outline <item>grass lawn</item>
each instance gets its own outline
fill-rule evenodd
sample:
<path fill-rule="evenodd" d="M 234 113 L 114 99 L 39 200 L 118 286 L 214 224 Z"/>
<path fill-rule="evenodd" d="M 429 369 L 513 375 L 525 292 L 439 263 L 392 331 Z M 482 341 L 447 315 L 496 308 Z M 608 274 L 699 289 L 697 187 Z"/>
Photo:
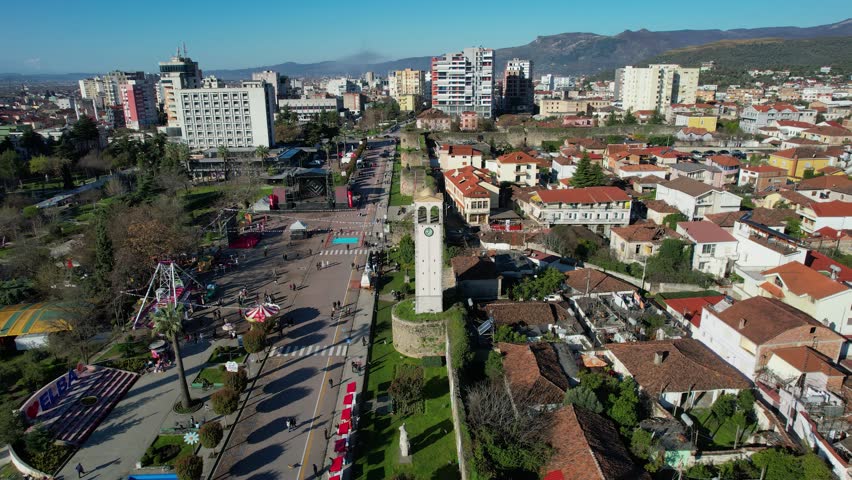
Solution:
<path fill-rule="evenodd" d="M 423 413 L 402 418 L 389 414 L 382 415 L 373 411 L 365 412 L 360 419 L 360 437 L 353 471 L 355 479 L 376 480 L 391 478 L 395 473 L 408 473 L 418 480 L 449 479 L 459 478 L 451 413 L 447 372 L 445 367 L 424 368 L 425 382 L 425 408 Z M 374 404 L 378 396 L 385 394 L 392 380 L 395 367 L 403 363 L 420 364 L 419 360 L 402 356 L 392 347 L 391 316 L 391 302 L 379 302 L 376 320 L 374 342 L 371 346 L 370 363 L 363 400 Z M 398 455 L 399 427 L 405 422 L 414 461 L 408 465 L 398 465 Z"/>
<path fill-rule="evenodd" d="M 158 435 L 156 439 L 146 451 L 142 459 L 142 466 L 174 466 L 175 461 L 180 457 L 191 454 L 194 450 L 194 446 L 187 444 L 183 441 L 183 435 Z M 158 456 L 156 453 L 158 449 L 162 449 L 171 445 L 175 445 L 181 448 L 176 454 L 167 458 L 154 458 Z"/>
<path fill-rule="evenodd" d="M 123 357 L 127 348 L 132 353 L 127 357 L 139 356 L 147 351 L 146 344 L 143 342 L 135 342 L 128 344 L 121 342 L 115 343 L 97 359 L 99 361 L 114 358 Z"/>
<path fill-rule="evenodd" d="M 380 294 L 390 294 L 392 290 L 400 291 L 404 283 L 405 275 L 404 271 L 398 271 L 393 273 L 382 275 Z M 413 284 L 413 275 L 411 278 Z"/>
<path fill-rule="evenodd" d="M 217 346 L 212 353 L 207 362 L 208 363 L 224 363 L 230 361 L 234 361 L 238 363 L 244 363 L 247 353 L 243 348 L 236 346 Z"/>
<path fill-rule="evenodd" d="M 718 421 L 710 409 L 694 409 L 689 413 L 697 419 L 700 424 L 705 435 L 712 436 L 712 442 L 709 446 L 724 447 L 733 447 L 738 428 L 729 418 L 720 426 Z M 740 432 L 740 443 L 751 435 L 758 426 L 753 423 L 749 423 L 746 427 L 744 432 Z M 708 438 L 703 438 L 703 442 L 707 442 Z"/>
<path fill-rule="evenodd" d="M 0 467 L 0 480 L 23 480 L 23 477 L 11 463 L 8 463 Z"/>
<path fill-rule="evenodd" d="M 224 384 L 224 380 L 226 372 L 223 367 L 221 369 L 219 364 L 211 367 L 204 368 L 192 382 L 192 384 L 201 384 L 203 379 L 205 379 L 212 384 L 216 385 L 216 384 L 220 385 Z"/>
<path fill-rule="evenodd" d="M 401 173 L 401 163 L 399 159 L 396 159 L 393 164 L 393 173 L 389 206 L 407 206 L 412 204 L 413 200 L 413 196 L 402 195 L 400 191 L 401 185 L 400 177 Z"/>

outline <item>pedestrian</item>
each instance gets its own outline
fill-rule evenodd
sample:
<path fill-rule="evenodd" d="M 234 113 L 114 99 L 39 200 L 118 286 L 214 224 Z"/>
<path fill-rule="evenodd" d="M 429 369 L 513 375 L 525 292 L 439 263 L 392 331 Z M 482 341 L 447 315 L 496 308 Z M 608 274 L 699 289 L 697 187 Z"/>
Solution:
<path fill-rule="evenodd" d="M 332 388 L 334 384 L 332 379 L 329 379 L 328 384 L 329 382 L 329 387 Z"/>
<path fill-rule="evenodd" d="M 352 262 L 351 265 L 351 269 L 354 270 L 355 268 L 355 262 Z"/>
<path fill-rule="evenodd" d="M 324 429 L 324 436 L 325 440 L 329 440 L 330 438 L 328 428 Z"/>
<path fill-rule="evenodd" d="M 321 262 L 317 262 L 316 267 L 318 271 L 321 269 Z"/>
<path fill-rule="evenodd" d="M 362 338 L 362 344 L 363 346 L 367 346 L 368 340 L 367 342 L 367 337 L 365 336 L 363 337 Z"/>
<path fill-rule="evenodd" d="M 291 417 L 290 420 L 290 431 L 295 430 L 296 426 L 296 422 L 295 417 Z"/>
<path fill-rule="evenodd" d="M 285 260 L 286 261 L 288 256 L 287 253 L 284 253 L 282 256 L 283 260 Z"/>
<path fill-rule="evenodd" d="M 348 244 L 346 244 L 346 246 L 347 252 L 350 248 L 350 245 Z"/>
<path fill-rule="evenodd" d="M 289 432 L 291 429 L 291 422 L 290 418 L 287 418 L 285 422 L 286 426 Z"/>
<path fill-rule="evenodd" d="M 264 258 L 266 258 L 268 254 L 268 246 L 264 246 L 263 254 Z"/>
<path fill-rule="evenodd" d="M 312 249 L 309 249 L 309 256 L 313 255 L 312 254 Z"/>
<path fill-rule="evenodd" d="M 75 469 L 78 474 L 78 478 L 80 478 L 84 475 L 86 475 L 86 472 L 84 468 L 81 463 L 78 463 L 75 468 Z"/>
<path fill-rule="evenodd" d="M 319 479 L 318 468 L 316 464 L 312 464 L 313 468 L 314 476 Z"/>
<path fill-rule="evenodd" d="M 357 362 L 353 361 L 351 363 L 351 369 L 352 373 L 355 373 L 356 371 L 356 363 Z"/>

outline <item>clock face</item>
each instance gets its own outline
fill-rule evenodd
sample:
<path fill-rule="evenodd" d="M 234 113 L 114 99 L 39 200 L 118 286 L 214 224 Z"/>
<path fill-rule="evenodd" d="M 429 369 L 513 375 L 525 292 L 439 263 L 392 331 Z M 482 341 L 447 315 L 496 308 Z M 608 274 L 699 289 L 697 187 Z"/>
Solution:
<path fill-rule="evenodd" d="M 434 233 L 434 231 L 431 227 L 427 227 L 424 231 L 424 233 L 427 237 L 431 237 Z"/>

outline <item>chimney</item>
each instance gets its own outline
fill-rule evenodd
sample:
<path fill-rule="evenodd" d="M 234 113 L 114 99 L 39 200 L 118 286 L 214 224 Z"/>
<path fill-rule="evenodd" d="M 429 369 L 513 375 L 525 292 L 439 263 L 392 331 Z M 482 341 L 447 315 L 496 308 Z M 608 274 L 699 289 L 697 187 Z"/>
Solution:
<path fill-rule="evenodd" d="M 741 318 L 739 324 L 739 328 L 740 330 L 744 329 L 747 324 L 747 320 L 745 318 Z"/>
<path fill-rule="evenodd" d="M 662 364 L 666 356 L 667 352 L 663 351 L 658 351 L 654 353 L 654 365 L 658 365 Z"/>
<path fill-rule="evenodd" d="M 830 276 L 832 280 L 837 280 L 838 275 L 840 271 L 841 270 L 839 266 L 835 265 L 830 265 L 829 268 L 830 272 Z"/>

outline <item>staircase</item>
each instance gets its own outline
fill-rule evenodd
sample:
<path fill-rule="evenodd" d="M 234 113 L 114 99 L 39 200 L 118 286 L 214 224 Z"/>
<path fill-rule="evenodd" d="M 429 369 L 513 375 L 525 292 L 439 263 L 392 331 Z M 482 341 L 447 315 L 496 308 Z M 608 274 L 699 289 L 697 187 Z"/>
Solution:
<path fill-rule="evenodd" d="M 50 427 L 54 433 L 56 440 L 77 446 L 81 445 L 126 393 L 138 378 L 138 374 L 112 368 L 98 367 L 98 370 L 84 378 L 64 399 L 63 404 L 48 413 Z M 87 406 L 81 404 L 80 399 L 93 395 L 99 400 L 95 405 Z"/>

